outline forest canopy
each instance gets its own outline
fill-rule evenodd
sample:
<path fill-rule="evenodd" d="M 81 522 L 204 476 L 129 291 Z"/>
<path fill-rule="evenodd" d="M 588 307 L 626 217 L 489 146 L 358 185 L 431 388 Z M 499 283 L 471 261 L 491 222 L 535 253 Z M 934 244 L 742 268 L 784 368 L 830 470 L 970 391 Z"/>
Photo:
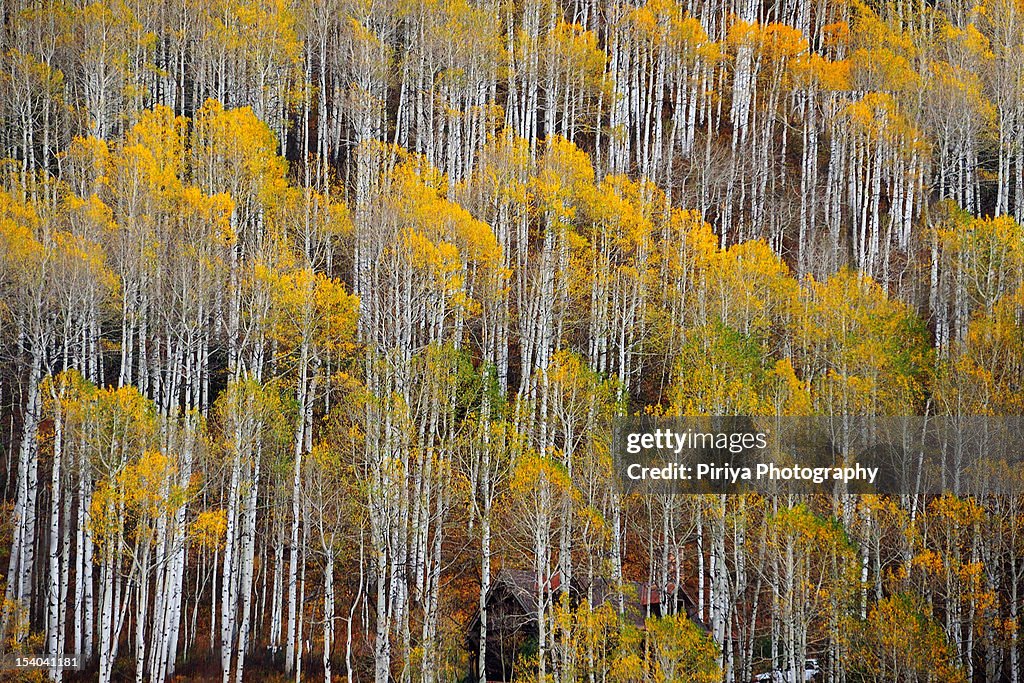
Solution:
<path fill-rule="evenodd" d="M 80 657 L 81 672 L 47 664 L 37 675 L 55 680 L 344 680 L 350 683 L 749 681 L 762 674 L 830 681 L 1021 681 L 1019 626 L 1024 556 L 1024 482 L 1020 470 L 997 462 L 975 485 L 932 496 L 679 496 L 622 492 L 612 473 L 610 420 L 617 416 L 1020 416 L 1024 405 L 1024 5 L 1018 0 L 920 2 L 653 0 L 277 0 L 18 2 L 4 4 L 0 52 L 0 574 L 0 654 Z"/>

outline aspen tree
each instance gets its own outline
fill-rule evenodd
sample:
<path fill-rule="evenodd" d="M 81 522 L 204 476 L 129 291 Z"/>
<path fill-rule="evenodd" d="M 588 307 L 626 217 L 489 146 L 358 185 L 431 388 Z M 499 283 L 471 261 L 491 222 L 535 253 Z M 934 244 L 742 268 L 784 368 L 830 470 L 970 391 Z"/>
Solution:
<path fill-rule="evenodd" d="M 518 504 L 515 522 L 523 536 L 524 551 L 531 566 L 531 575 L 536 577 L 531 588 L 536 598 L 536 619 L 538 627 L 537 682 L 546 680 L 550 666 L 557 675 L 563 662 L 551 659 L 552 641 L 554 637 L 552 612 L 558 589 L 564 586 L 562 575 L 557 571 L 558 563 L 554 555 L 554 540 L 560 532 L 561 521 L 576 496 L 572 483 L 564 466 L 552 457 L 541 456 L 535 452 L 526 454 L 521 458 L 510 482 L 510 492 Z"/>
<path fill-rule="evenodd" d="M 1024 115 L 1020 103 L 1021 74 L 1024 64 L 1022 60 L 1020 23 L 1021 17 L 1019 4 L 999 1 L 984 5 L 976 21 L 977 29 L 987 40 L 991 55 L 981 76 L 987 94 L 995 109 L 996 127 L 996 143 L 998 151 L 997 172 L 997 194 L 995 202 L 994 215 L 1012 214 L 1018 223 L 1024 222 L 1024 167 Z"/>
<path fill-rule="evenodd" d="M 303 457 L 308 450 L 309 432 L 312 428 L 312 407 L 325 357 L 332 349 L 344 353 L 352 339 L 358 300 L 344 291 L 341 284 L 308 269 L 298 268 L 280 273 L 265 268 L 258 276 L 267 279 L 271 293 L 273 336 L 294 358 L 297 405 L 293 444 L 294 473 L 292 491 L 291 537 L 288 577 L 288 623 L 286 641 L 286 665 L 291 672 L 301 658 L 295 644 L 300 636 L 296 624 L 299 617 L 298 588 L 301 477 Z"/>
<path fill-rule="evenodd" d="M 5 590 L 4 631 L 10 622 L 14 607 L 30 611 L 34 598 L 33 568 L 37 528 L 38 447 L 36 442 L 42 398 L 39 388 L 45 369 L 49 364 L 49 349 L 56 341 L 56 331 L 49 314 L 53 284 L 51 276 L 55 268 L 54 228 L 46 218 L 40 216 L 36 207 L 20 202 L 5 192 L 0 195 L 0 214 L 4 247 L 5 295 L 18 328 L 19 352 L 28 358 L 27 392 L 15 479 L 16 493 L 13 514 L 13 539 Z M 19 641 L 28 635 L 19 629 L 14 638 Z"/>
<path fill-rule="evenodd" d="M 858 643 L 859 664 L 868 680 L 887 680 L 894 677 L 909 681 L 924 680 L 939 675 L 952 682 L 967 680 L 962 669 L 956 665 L 949 645 L 930 611 L 911 596 L 897 595 L 880 601 L 872 610 L 864 628 L 864 635 Z"/>
<path fill-rule="evenodd" d="M 230 464 L 229 482 L 226 492 L 224 515 L 223 550 L 221 589 L 220 642 L 222 674 L 224 682 L 242 680 L 245 656 L 249 647 L 254 620 L 253 601 L 257 523 L 257 510 L 268 462 L 273 463 L 280 452 L 286 449 L 288 426 L 285 419 L 286 412 L 274 387 L 262 387 L 250 379 L 238 381 L 229 386 L 218 399 L 214 413 Z"/>

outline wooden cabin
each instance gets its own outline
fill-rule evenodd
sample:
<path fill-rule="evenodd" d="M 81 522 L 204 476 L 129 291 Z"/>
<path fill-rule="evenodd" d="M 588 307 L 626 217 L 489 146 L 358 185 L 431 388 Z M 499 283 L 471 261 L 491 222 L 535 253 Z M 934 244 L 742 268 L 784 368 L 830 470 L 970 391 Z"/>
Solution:
<path fill-rule="evenodd" d="M 535 647 L 538 634 L 537 619 L 538 582 L 534 572 L 526 570 L 501 569 L 493 579 L 487 597 L 488 628 L 486 662 L 487 681 L 506 682 L 512 680 L 514 660 L 521 654 L 527 654 Z M 623 599 L 624 615 L 636 625 L 642 628 L 647 617 L 660 617 L 668 612 L 667 601 L 676 600 L 674 613 L 684 613 L 706 633 L 707 628 L 698 618 L 696 604 L 686 592 L 671 584 L 665 592 L 656 587 L 636 582 L 629 582 Z M 605 579 L 596 579 L 593 584 L 574 579 L 571 586 L 563 586 L 560 574 L 554 574 L 545 588 L 551 601 L 560 600 L 563 592 L 568 590 L 570 601 L 576 605 L 590 597 L 595 605 L 607 603 L 617 607 L 618 595 L 612 583 Z M 479 610 L 469 624 L 466 642 L 470 657 L 470 680 L 475 680 L 478 669 L 480 618 Z"/>

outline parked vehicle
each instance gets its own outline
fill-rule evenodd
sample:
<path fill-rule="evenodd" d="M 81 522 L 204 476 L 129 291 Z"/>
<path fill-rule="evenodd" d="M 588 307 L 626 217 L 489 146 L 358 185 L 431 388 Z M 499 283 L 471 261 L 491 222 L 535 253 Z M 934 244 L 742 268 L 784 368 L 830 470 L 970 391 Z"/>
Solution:
<path fill-rule="evenodd" d="M 777 668 L 771 671 L 756 675 L 753 680 L 757 683 L 804 683 L 815 680 L 820 673 L 820 669 L 816 658 L 809 658 L 805 660 L 805 665 L 802 673 L 791 670 L 785 670 Z"/>

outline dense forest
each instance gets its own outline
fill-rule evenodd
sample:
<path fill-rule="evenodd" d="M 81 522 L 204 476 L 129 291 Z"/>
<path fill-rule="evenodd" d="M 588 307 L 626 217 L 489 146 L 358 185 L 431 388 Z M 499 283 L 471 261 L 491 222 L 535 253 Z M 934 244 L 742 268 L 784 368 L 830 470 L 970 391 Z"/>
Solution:
<path fill-rule="evenodd" d="M 532 630 L 511 654 L 515 681 L 545 683 L 747 683 L 764 672 L 802 672 L 810 657 L 828 682 L 1020 682 L 1024 671 L 1019 633 L 1024 585 L 1024 473 L 996 462 L 986 484 L 933 496 L 682 496 L 622 493 L 612 472 L 610 420 L 621 415 L 1020 415 L 1024 405 L 1024 13 L 1022 0 L 684 0 L 188 0 L 4 1 L 0 49 L 0 429 L 0 652 L 81 657 L 82 671 L 6 672 L 16 680 L 313 680 L 386 683 L 487 682 L 497 587 L 531 609 Z"/>

